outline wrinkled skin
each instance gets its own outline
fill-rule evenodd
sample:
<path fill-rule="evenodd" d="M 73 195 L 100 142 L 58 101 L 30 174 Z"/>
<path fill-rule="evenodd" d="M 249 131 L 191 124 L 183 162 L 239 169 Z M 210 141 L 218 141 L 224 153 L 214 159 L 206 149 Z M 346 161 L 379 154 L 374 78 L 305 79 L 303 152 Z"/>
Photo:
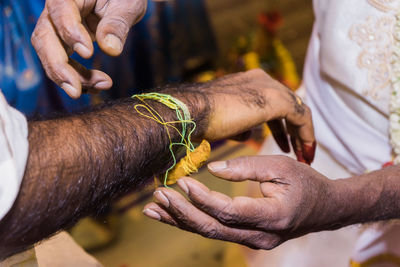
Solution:
<path fill-rule="evenodd" d="M 334 195 L 334 187 L 333 182 L 306 165 L 283 156 L 260 156 L 256 157 L 244 157 L 224 162 L 216 162 L 209 164 L 210 172 L 223 179 L 235 182 L 250 180 L 259 182 L 263 198 L 238 197 L 232 198 L 218 192 L 211 191 L 205 186 L 192 178 L 183 178 L 178 181 L 179 187 L 187 194 L 189 201 L 173 189 L 169 188 L 158 188 L 154 194 L 157 203 L 149 203 L 144 210 L 144 214 L 151 218 L 209 238 L 224 240 L 241 244 L 258 249 L 271 249 L 290 239 L 315 231 L 321 230 L 332 222 L 332 218 L 336 215 L 325 205 L 330 201 L 324 201 Z"/>
<path fill-rule="evenodd" d="M 113 80 L 106 74 L 97 70 L 89 70 L 69 58 L 75 52 L 85 59 L 92 57 L 94 50 L 93 41 L 97 43 L 104 52 L 111 56 L 117 56 L 121 54 L 130 28 L 144 16 L 147 5 L 147 0 L 47 0 L 45 7 L 39 19 L 31 39 L 33 45 L 36 50 L 48 77 L 65 90 L 67 94 L 74 98 L 80 97 L 82 90 L 94 92 L 111 88 Z"/>
<path fill-rule="evenodd" d="M 251 129 L 251 124 L 255 122 L 248 118 L 254 118 L 258 125 L 267 122 L 271 126 L 272 122 L 274 127 L 270 128 L 277 143 L 284 152 L 290 152 L 290 148 L 287 135 L 290 135 L 291 143 L 294 151 L 299 161 L 309 164 L 313 161 L 316 147 L 311 111 L 292 91 L 273 79 L 263 71 L 259 69 L 255 69 L 239 75 L 234 74 L 225 76 L 214 83 L 215 90 L 207 93 L 220 95 L 215 104 L 215 109 L 212 113 L 209 122 L 204 138 L 210 141 L 219 140 L 224 137 L 224 132 L 228 132 L 232 135 L 242 133 L 244 129 Z M 237 97 L 231 98 L 228 100 L 224 94 Z M 236 108 L 243 106 L 244 103 L 246 108 Z M 231 123 L 234 121 L 239 123 Z"/>

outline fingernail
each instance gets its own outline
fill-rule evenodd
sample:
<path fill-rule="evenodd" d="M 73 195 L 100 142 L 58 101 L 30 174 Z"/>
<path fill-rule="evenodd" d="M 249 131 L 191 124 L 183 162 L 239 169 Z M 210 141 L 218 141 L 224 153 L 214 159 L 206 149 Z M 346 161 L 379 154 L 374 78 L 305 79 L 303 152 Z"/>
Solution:
<path fill-rule="evenodd" d="M 121 41 L 118 37 L 113 34 L 109 34 L 105 37 L 104 41 L 106 45 L 107 46 L 112 49 L 119 53 L 122 51 L 122 45 Z"/>
<path fill-rule="evenodd" d="M 160 221 L 161 219 L 161 218 L 160 214 L 153 210 L 149 209 L 145 209 L 144 211 L 143 209 L 143 214 L 150 218 L 152 218 L 152 219 Z"/>
<path fill-rule="evenodd" d="M 111 88 L 112 84 L 110 81 L 103 81 L 96 83 L 94 86 L 95 89 L 100 90 L 106 90 L 110 88 Z"/>
<path fill-rule="evenodd" d="M 315 156 L 316 148 L 316 142 L 314 141 L 312 145 L 303 144 L 302 148 L 303 152 L 303 155 L 305 159 L 310 165 L 313 161 Z"/>
<path fill-rule="evenodd" d="M 170 205 L 168 198 L 165 196 L 163 192 L 159 191 L 155 191 L 154 193 L 154 197 L 165 207 L 168 208 Z"/>
<path fill-rule="evenodd" d="M 73 50 L 83 57 L 86 58 L 90 57 L 91 56 L 91 52 L 87 47 L 80 43 L 77 43 L 73 45 Z"/>
<path fill-rule="evenodd" d="M 222 171 L 226 169 L 227 169 L 227 165 L 226 161 L 218 161 L 220 162 L 215 162 L 208 164 L 208 167 L 211 171 L 216 172 Z"/>
<path fill-rule="evenodd" d="M 186 182 L 181 179 L 180 178 L 177 182 L 178 186 L 188 195 L 189 193 L 189 189 L 186 183 Z"/>
<path fill-rule="evenodd" d="M 77 89 L 71 85 L 67 83 L 62 83 L 61 86 L 62 89 L 67 92 L 70 96 L 75 97 L 79 97 L 79 94 Z"/>

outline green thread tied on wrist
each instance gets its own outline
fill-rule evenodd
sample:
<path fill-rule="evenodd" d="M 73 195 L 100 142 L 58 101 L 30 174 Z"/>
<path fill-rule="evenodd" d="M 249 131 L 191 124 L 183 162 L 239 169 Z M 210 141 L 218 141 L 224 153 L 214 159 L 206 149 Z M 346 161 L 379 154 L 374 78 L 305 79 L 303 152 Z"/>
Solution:
<path fill-rule="evenodd" d="M 168 176 L 170 171 L 174 169 L 177 164 L 176 156 L 173 150 L 174 146 L 180 146 L 186 148 L 187 152 L 187 156 L 196 149 L 191 141 L 191 136 L 196 128 L 196 124 L 192 119 L 188 108 L 184 103 L 171 95 L 159 93 L 146 93 L 144 94 L 135 95 L 131 98 L 136 98 L 142 102 L 142 104 L 138 104 L 134 106 L 135 110 L 142 116 L 155 121 L 165 127 L 170 142 L 169 147 L 173 160 L 172 166 L 168 168 L 164 176 L 164 186 L 168 188 Z M 163 104 L 169 108 L 176 111 L 177 121 L 165 121 L 161 115 L 150 105 L 145 100 L 153 100 Z M 191 164 L 192 161 L 189 155 L 189 160 L 185 159 L 188 163 L 183 167 L 187 170 L 191 170 L 189 174 L 198 170 L 195 164 Z M 181 137 L 180 142 L 173 142 L 171 136 L 170 129 L 175 130 L 179 135 Z M 181 131 L 176 127 L 177 123 L 181 125 L 182 129 Z M 193 125 L 192 129 L 188 129 L 190 125 Z"/>

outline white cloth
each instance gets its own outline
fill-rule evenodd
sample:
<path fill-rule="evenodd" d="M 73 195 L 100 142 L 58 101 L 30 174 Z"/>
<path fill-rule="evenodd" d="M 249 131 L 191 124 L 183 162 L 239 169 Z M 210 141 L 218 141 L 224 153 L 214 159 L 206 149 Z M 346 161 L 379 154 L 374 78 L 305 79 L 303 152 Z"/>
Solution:
<path fill-rule="evenodd" d="M 312 109 L 315 126 L 317 140 L 328 149 L 333 156 L 352 173 L 357 174 L 378 169 L 385 163 L 391 160 L 391 148 L 389 140 L 389 100 L 391 91 L 390 72 L 393 43 L 392 28 L 396 20 L 395 16 L 399 1 L 375 0 L 314 0 L 316 19 L 307 57 L 304 75 L 304 85 L 307 91 L 305 101 Z"/>
<path fill-rule="evenodd" d="M 0 220 L 6 215 L 11 208 L 18 194 L 25 169 L 28 153 L 28 131 L 26 118 L 19 112 L 8 105 L 3 95 L 0 90 Z"/>
<path fill-rule="evenodd" d="M 399 222 L 388 222 L 382 226 L 382 224 L 374 225 L 363 231 L 358 240 L 353 251 L 352 260 L 358 263 L 363 263 L 375 261 L 375 264 L 370 263 L 369 265 L 365 264 L 365 266 L 376 267 L 398 267 L 400 258 L 399 237 L 400 239 L 400 227 Z M 380 257 L 379 261 L 376 259 Z"/>

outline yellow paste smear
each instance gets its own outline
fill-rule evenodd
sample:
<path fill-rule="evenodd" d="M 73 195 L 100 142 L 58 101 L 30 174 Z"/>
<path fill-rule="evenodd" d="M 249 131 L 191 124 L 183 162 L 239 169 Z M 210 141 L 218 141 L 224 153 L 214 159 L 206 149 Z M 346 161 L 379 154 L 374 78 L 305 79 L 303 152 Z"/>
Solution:
<path fill-rule="evenodd" d="M 176 183 L 178 179 L 183 178 L 181 177 L 187 176 L 198 171 L 210 157 L 211 149 L 209 142 L 204 139 L 199 146 L 195 150 L 191 152 L 187 149 L 187 155 L 179 161 L 175 167 L 169 172 L 168 177 L 166 183 L 168 185 L 172 185 Z"/>

